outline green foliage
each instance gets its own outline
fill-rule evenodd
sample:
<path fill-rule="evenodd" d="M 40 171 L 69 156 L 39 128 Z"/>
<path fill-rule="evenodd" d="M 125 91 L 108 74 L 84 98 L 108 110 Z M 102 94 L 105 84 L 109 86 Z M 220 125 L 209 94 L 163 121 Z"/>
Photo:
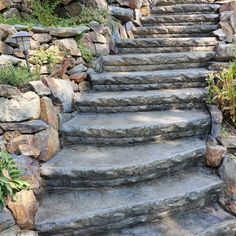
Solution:
<path fill-rule="evenodd" d="M 72 20 L 76 24 L 78 25 L 85 24 L 85 25 L 90 23 L 92 21 L 96 21 L 102 24 L 106 23 L 106 20 L 108 16 L 108 11 L 103 9 L 95 9 L 91 7 L 87 7 L 83 6 L 81 12 L 78 17 L 73 17 Z"/>
<path fill-rule="evenodd" d="M 79 25 L 84 24 L 88 24 L 92 21 L 96 21 L 100 23 L 105 23 L 108 15 L 108 11 L 103 9 L 95 9 L 91 7 L 82 7 L 81 12 L 78 17 L 63 18 L 59 17 L 56 13 L 56 9 L 61 1 L 59 0 L 45 0 L 42 4 L 40 0 L 31 0 L 30 3 L 33 12 L 31 16 L 29 15 L 26 17 L 22 18 L 14 16 L 6 20 L 0 13 L 0 23 L 13 25 L 18 24 L 28 25 L 28 26 L 32 27 L 32 25 L 55 26 L 64 26 L 66 27 Z"/>
<path fill-rule="evenodd" d="M 29 74 L 28 69 L 24 66 L 17 66 L 7 65 L 0 69 L 0 84 L 5 84 L 15 86 L 20 86 L 30 81 L 37 80 L 39 79 L 39 75 L 37 73 L 33 72 L 32 75 Z"/>
<path fill-rule="evenodd" d="M 5 204 L 6 199 L 10 197 L 11 199 L 18 192 L 29 187 L 28 183 L 21 178 L 21 170 L 18 169 L 16 161 L 11 157 L 11 155 L 6 152 L 1 151 L 3 152 L 0 152 L 0 208 L 2 208 Z"/>
<path fill-rule="evenodd" d="M 92 61 L 93 57 L 92 53 L 83 43 L 79 42 L 78 44 L 79 50 L 80 48 L 82 58 L 88 63 Z"/>
<path fill-rule="evenodd" d="M 210 103 L 216 104 L 222 111 L 227 119 L 233 122 L 233 124 L 236 124 L 236 60 L 232 62 L 228 68 L 216 73 L 214 73 L 208 76 L 207 80 L 208 84 L 208 90 L 209 94 L 208 101 Z"/>

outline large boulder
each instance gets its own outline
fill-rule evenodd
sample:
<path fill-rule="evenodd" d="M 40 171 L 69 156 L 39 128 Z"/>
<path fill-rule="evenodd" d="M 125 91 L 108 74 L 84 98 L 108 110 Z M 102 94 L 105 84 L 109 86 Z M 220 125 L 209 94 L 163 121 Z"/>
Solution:
<path fill-rule="evenodd" d="M 234 57 L 234 52 L 236 52 L 236 45 L 234 44 L 226 44 L 222 42 L 220 43 L 219 44 L 216 49 L 216 60 L 219 61 L 223 61 L 227 62 L 233 59 Z"/>
<path fill-rule="evenodd" d="M 52 93 L 54 100 L 54 102 L 58 104 L 59 105 L 61 105 L 64 112 L 71 112 L 72 110 L 73 104 L 73 100 L 74 94 L 72 82 L 69 80 L 65 80 L 48 77 L 44 77 L 43 80 L 47 85 L 50 89 Z"/>
<path fill-rule="evenodd" d="M 61 50 L 67 52 L 67 51 L 73 56 L 81 56 L 81 53 L 76 42 L 73 38 L 64 38 L 66 39 L 61 39 L 54 41 L 54 44 Z"/>
<path fill-rule="evenodd" d="M 44 162 L 49 160 L 59 151 L 60 145 L 59 136 L 57 131 L 51 127 L 52 128 L 49 128 L 36 134 L 34 139 L 36 147 L 40 149 L 40 153 L 39 160 Z"/>
<path fill-rule="evenodd" d="M 30 119 L 38 119 L 40 114 L 40 100 L 38 95 L 33 92 L 28 92 L 24 94 L 22 94 L 11 99 L 0 97 L 0 122 L 17 122 L 24 121 Z"/>
<path fill-rule="evenodd" d="M 12 213 L 16 221 L 18 226 L 22 229 L 28 229 L 30 230 L 35 228 L 35 224 L 34 220 L 38 205 L 37 201 L 32 190 L 23 190 L 19 192 L 18 192 L 15 197 L 15 201 L 11 200 L 8 204 L 8 206 Z"/>

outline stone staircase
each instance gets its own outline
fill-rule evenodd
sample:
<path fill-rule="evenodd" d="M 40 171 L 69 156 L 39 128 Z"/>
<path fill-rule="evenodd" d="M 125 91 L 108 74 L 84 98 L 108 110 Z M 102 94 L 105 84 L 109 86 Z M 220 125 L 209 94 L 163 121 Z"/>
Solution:
<path fill-rule="evenodd" d="M 211 0 L 160 0 L 152 9 L 152 16 L 142 18 L 143 27 L 135 29 L 135 39 L 120 40 L 117 45 L 120 54 L 101 57 L 103 73 L 91 73 L 92 92 L 75 96 L 75 105 L 78 115 L 64 124 L 62 128 L 64 148 L 50 161 L 42 165 L 41 174 L 46 191 L 42 196 L 39 210 L 36 217 L 36 227 L 40 235 L 125 236 L 180 236 L 199 235 L 230 236 L 236 235 L 236 219 L 224 211 L 216 202 L 223 183 L 213 171 L 204 167 L 203 161 L 206 149 L 205 139 L 209 129 L 210 119 L 205 106 L 206 92 L 204 88 L 208 66 L 215 57 L 214 46 L 218 43 L 211 33 L 217 26 L 219 5 L 213 4 Z"/>

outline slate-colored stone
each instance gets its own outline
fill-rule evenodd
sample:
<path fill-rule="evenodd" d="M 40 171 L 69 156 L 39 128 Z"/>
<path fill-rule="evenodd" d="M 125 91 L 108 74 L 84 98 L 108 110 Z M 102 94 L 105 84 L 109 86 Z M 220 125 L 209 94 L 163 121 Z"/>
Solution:
<path fill-rule="evenodd" d="M 40 120 L 34 120 L 25 122 L 18 123 L 0 123 L 0 126 L 3 130 L 8 131 L 12 131 L 16 130 L 23 134 L 32 134 L 43 130 L 47 128 L 48 126 L 44 121 Z"/>
<path fill-rule="evenodd" d="M 11 213 L 8 209 L 4 208 L 0 213 L 0 233 L 5 230 L 15 225 L 15 222 L 13 217 Z"/>

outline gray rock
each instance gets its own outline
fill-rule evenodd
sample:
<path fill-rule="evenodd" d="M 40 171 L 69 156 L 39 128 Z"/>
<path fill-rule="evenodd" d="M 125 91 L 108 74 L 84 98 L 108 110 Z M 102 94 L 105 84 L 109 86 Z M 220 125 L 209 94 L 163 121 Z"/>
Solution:
<path fill-rule="evenodd" d="M 67 147 L 61 151 L 50 161 L 42 165 L 41 170 L 41 175 L 44 180 L 44 186 L 48 188 L 53 187 L 90 187 L 113 186 L 139 182 L 145 180 L 157 179 L 161 177 L 175 172 L 184 168 L 189 168 L 197 163 L 205 154 L 205 142 L 199 139 L 185 139 L 181 140 L 171 141 L 161 144 L 147 144 L 124 147 L 101 147 L 80 145 Z M 81 165 L 74 165 L 77 161 Z"/>
<path fill-rule="evenodd" d="M 22 60 L 16 57 L 9 55 L 0 55 L 0 64 L 10 64 L 15 65 L 19 63 L 21 60 L 22 62 Z"/>
<path fill-rule="evenodd" d="M 10 0 L 2 0 L 0 4 L 0 11 L 2 11 L 8 8 L 12 5 L 12 1 Z"/>
<path fill-rule="evenodd" d="M 10 100 L 6 98 L 0 97 L 0 121 L 3 122 L 18 122 L 30 119 L 35 119 L 39 118 L 40 112 L 40 101 L 39 96 L 32 92 L 28 92 L 24 94 L 22 94 L 11 99 Z"/>
<path fill-rule="evenodd" d="M 70 76 L 71 75 L 81 73 L 87 71 L 87 67 L 85 65 L 81 64 L 80 64 L 78 65 L 77 65 L 74 67 L 68 72 Z"/>
<path fill-rule="evenodd" d="M 81 56 L 81 53 L 76 42 L 73 38 L 64 38 L 66 39 L 55 40 L 54 43 L 59 49 L 63 51 L 67 51 L 73 56 Z"/>
<path fill-rule="evenodd" d="M 178 109 L 191 108 L 204 107 L 204 104 L 203 104 L 207 97 L 207 90 L 200 88 L 186 88 L 188 89 L 168 90 L 164 90 L 154 91 L 150 90 L 148 93 L 145 91 L 134 91 L 112 92 L 100 92 L 84 94 L 77 96 L 75 96 L 74 101 L 75 107 L 77 111 L 86 112 L 126 112 L 158 110 Z"/>
<path fill-rule="evenodd" d="M 5 131 L 18 131 L 23 134 L 30 134 L 38 132 L 43 130 L 47 128 L 48 128 L 48 126 L 44 121 L 38 120 L 34 120 L 25 122 L 17 123 L 0 123 L 0 127 Z"/>
<path fill-rule="evenodd" d="M 226 44 L 222 42 L 220 43 L 219 43 L 216 49 L 216 60 L 218 61 L 222 61 L 227 62 L 233 59 L 235 55 L 234 54 L 236 51 L 236 45 L 234 44 Z"/>
<path fill-rule="evenodd" d="M 90 31 L 88 30 L 90 29 L 86 26 L 78 26 L 80 27 L 68 28 L 70 27 L 65 28 L 67 27 L 50 28 L 50 35 L 55 36 L 61 38 L 73 37 L 81 34 L 84 32 Z"/>
<path fill-rule="evenodd" d="M 13 217 L 11 213 L 8 209 L 4 208 L 0 213 L 0 233 L 5 230 L 15 225 L 15 222 Z"/>
<path fill-rule="evenodd" d="M 72 142 L 78 142 L 80 140 L 81 143 L 114 143 L 117 145 L 123 143 L 131 143 L 144 141 L 159 140 L 165 137 L 173 137 L 194 135 L 197 133 L 201 135 L 208 131 L 209 115 L 198 110 L 194 111 L 186 111 L 176 110 L 174 111 L 142 112 L 130 113 L 104 114 L 88 114 L 78 115 L 73 119 L 63 125 L 63 129 L 65 141 Z"/>
<path fill-rule="evenodd" d="M 4 42 L 0 41 L 0 52 L 1 54 L 12 55 L 13 53 L 13 48 Z"/>
<path fill-rule="evenodd" d="M 19 236 L 38 236 L 38 232 L 34 231 L 27 230 L 23 230 L 21 231 L 16 235 Z"/>
<path fill-rule="evenodd" d="M 70 112 L 72 111 L 73 99 L 74 95 L 73 86 L 71 82 L 72 81 L 59 79 L 52 78 L 46 77 L 48 78 L 44 78 L 44 80 L 47 85 L 50 89 L 55 100 L 61 104 L 62 104 L 64 112 Z"/>
<path fill-rule="evenodd" d="M 18 232 L 19 233 L 21 231 L 19 227 L 16 225 L 14 226 L 13 226 L 1 232 L 1 236 L 16 236 Z"/>
<path fill-rule="evenodd" d="M 10 98 L 14 98 L 15 96 L 19 96 L 20 94 L 20 90 L 16 87 L 8 85 L 2 85 L 1 83 L 0 88 L 0 97 Z"/>
<path fill-rule="evenodd" d="M 174 175 L 173 178 L 166 178 L 149 182 L 134 185 L 127 187 L 121 187 L 100 189 L 64 191 L 52 192 L 45 195 L 36 216 L 36 228 L 40 233 L 53 234 L 70 232 L 74 232 L 78 234 L 83 233 L 86 235 L 93 235 L 107 231 L 126 227 L 133 224 L 137 224 L 157 219 L 162 219 L 171 214 L 178 212 L 190 210 L 206 204 L 217 199 L 217 194 L 220 190 L 222 182 L 215 176 L 202 173 L 196 170 Z"/>
<path fill-rule="evenodd" d="M 113 6 L 109 6 L 109 8 L 110 14 L 118 19 L 122 22 L 132 21 L 134 16 L 134 11 L 132 9 L 119 7 Z"/>
<path fill-rule="evenodd" d="M 40 81 L 32 81 L 22 87 L 21 86 L 21 91 L 25 92 L 32 91 L 39 95 L 40 96 L 47 96 L 51 94 L 51 92 L 49 88 L 45 85 L 44 84 L 43 82 L 39 80 Z"/>
<path fill-rule="evenodd" d="M 41 33 L 43 34 L 36 33 L 38 34 L 33 34 L 32 38 L 36 41 L 41 44 L 43 43 L 47 43 L 51 41 L 52 40 L 52 36 L 51 35 L 47 33 Z"/>
<path fill-rule="evenodd" d="M 160 222 L 158 221 L 148 224 L 143 224 L 129 228 L 123 229 L 117 232 L 105 234 L 105 236 L 130 236 L 128 235 L 137 236 L 143 235 L 150 236 L 160 236 L 171 235 L 180 236 L 187 235 L 216 236 L 233 236 L 234 232 L 236 229 L 236 222 L 234 217 L 224 211 L 221 207 L 216 204 L 214 204 L 202 208 L 193 210 L 183 214 L 179 214 L 175 216 L 169 216 L 164 220 Z"/>
<path fill-rule="evenodd" d="M 6 19 L 14 17 L 19 17 L 20 19 L 21 16 L 19 10 L 16 8 L 11 8 L 9 9 L 3 13 L 3 17 Z"/>

